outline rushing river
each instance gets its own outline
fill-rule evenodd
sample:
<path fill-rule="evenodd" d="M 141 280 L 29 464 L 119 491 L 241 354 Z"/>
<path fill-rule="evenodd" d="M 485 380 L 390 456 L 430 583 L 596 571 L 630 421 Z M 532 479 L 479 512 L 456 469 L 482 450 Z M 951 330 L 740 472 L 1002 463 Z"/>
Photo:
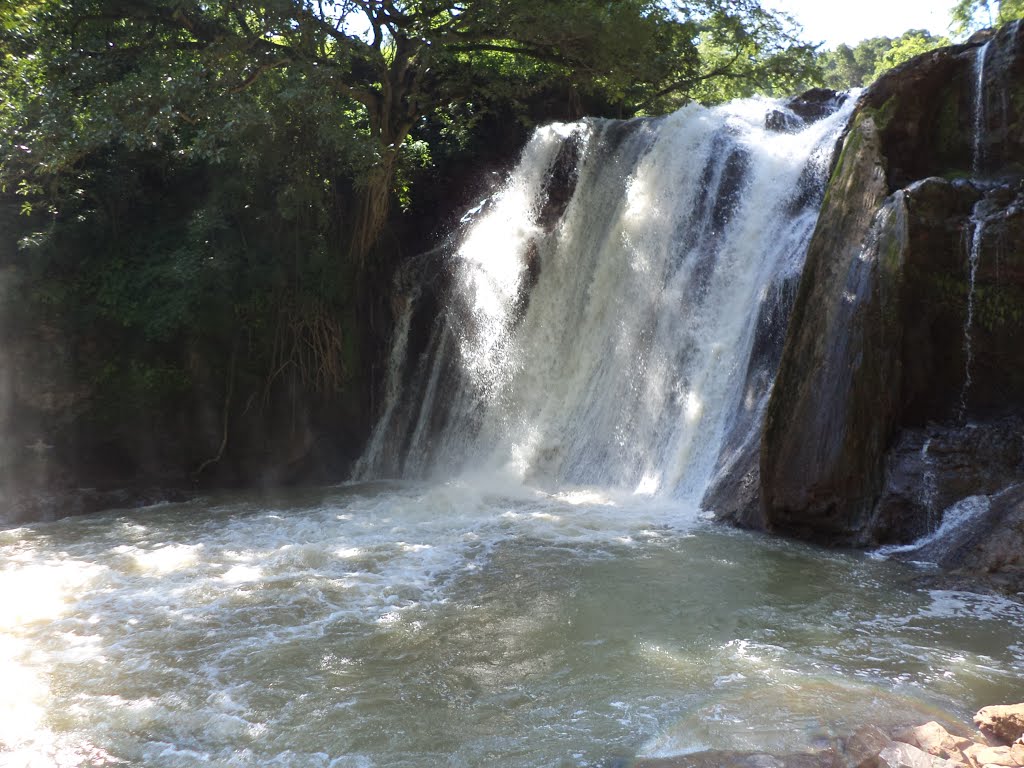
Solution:
<path fill-rule="evenodd" d="M 824 551 L 721 528 L 682 504 L 630 494 L 616 496 L 585 489 L 550 495 L 490 476 L 436 485 L 349 485 L 285 498 L 227 498 L 71 519 L 0 532 L 0 727 L 1 765 L 421 767 L 434 766 L 612 766 L 620 760 L 717 748 L 799 751 L 823 745 L 861 724 L 967 718 L 976 707 L 1019 695 L 1024 669 L 1024 606 L 997 598 L 918 588 L 908 567 L 859 555 Z"/>

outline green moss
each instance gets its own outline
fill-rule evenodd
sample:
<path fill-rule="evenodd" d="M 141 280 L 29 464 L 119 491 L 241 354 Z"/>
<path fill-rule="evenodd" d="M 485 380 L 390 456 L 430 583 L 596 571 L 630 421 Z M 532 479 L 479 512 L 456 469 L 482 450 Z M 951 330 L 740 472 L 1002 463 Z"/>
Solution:
<path fill-rule="evenodd" d="M 864 141 L 864 125 L 870 118 L 870 110 L 865 110 L 857 114 L 847 134 L 827 186 L 822 204 L 822 210 L 828 209 L 833 196 L 833 191 L 843 185 L 844 180 L 854 172 L 856 158 Z"/>
<path fill-rule="evenodd" d="M 884 132 L 889 126 L 890 122 L 894 119 L 899 109 L 900 104 L 898 99 L 894 96 L 890 96 L 882 105 L 876 108 L 865 110 L 871 114 L 875 124 L 880 132 Z"/>
<path fill-rule="evenodd" d="M 965 162 L 969 165 L 970 159 L 963 128 L 965 122 L 961 113 L 961 102 L 958 77 L 941 93 L 941 100 L 935 112 L 935 147 L 937 156 L 943 164 L 956 169 L 954 173 L 966 172 L 970 169 L 959 170 L 960 165 Z"/>
<path fill-rule="evenodd" d="M 979 326 L 992 333 L 1007 333 L 1024 328 L 1024 288 L 1017 286 L 982 286 L 975 289 L 974 298 L 974 317 Z"/>
<path fill-rule="evenodd" d="M 965 311 L 967 296 L 969 292 L 969 283 L 961 278 L 955 277 L 947 273 L 938 273 L 917 268 L 913 270 L 910 280 L 923 295 L 925 305 L 934 310 L 947 311 L 961 314 Z"/>

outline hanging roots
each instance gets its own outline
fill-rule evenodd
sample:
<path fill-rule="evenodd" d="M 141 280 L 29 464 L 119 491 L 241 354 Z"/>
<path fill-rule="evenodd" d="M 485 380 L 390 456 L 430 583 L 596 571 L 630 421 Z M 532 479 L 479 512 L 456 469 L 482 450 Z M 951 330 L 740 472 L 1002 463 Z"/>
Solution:
<path fill-rule="evenodd" d="M 279 313 L 272 360 L 272 372 L 267 381 L 267 394 L 274 382 L 281 376 L 288 376 L 305 388 L 320 393 L 335 391 L 341 388 L 347 373 L 344 362 L 344 334 L 341 326 L 328 305 L 321 299 L 298 301 L 294 296 L 283 302 Z"/>

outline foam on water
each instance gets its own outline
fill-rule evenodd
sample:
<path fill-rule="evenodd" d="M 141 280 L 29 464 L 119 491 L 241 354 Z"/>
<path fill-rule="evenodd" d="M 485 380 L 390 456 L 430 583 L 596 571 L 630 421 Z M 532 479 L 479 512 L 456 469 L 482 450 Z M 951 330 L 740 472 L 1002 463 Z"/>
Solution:
<path fill-rule="evenodd" d="M 973 690 L 996 691 L 1015 685 L 1024 670 L 1017 634 L 1024 612 L 1011 601 L 987 602 L 958 593 L 894 591 L 894 565 L 757 539 L 708 526 L 687 506 L 583 486 L 552 494 L 481 474 L 449 484 L 345 487 L 285 500 L 222 501 L 65 520 L 0 533 L 0 713 L 0 742 L 8 765 L 23 765 L 308 766 L 480 765 L 515 766 L 602 765 L 613 755 L 658 754 L 741 745 L 804 748 L 862 718 L 891 712 L 975 704 Z"/>
<path fill-rule="evenodd" d="M 64 721 L 101 723 L 103 729 L 141 731 L 154 722 L 171 722 L 177 734 L 203 732 L 203 740 L 236 744 L 256 739 L 267 725 L 244 717 L 250 692 L 223 678 L 224 671 L 295 643 L 313 642 L 331 633 L 373 631 L 373 627 L 404 626 L 405 614 L 446 604 L 452 580 L 483 567 L 493 546 L 508 539 L 527 539 L 539 546 L 568 547 L 595 557 L 663 535 L 668 528 L 692 525 L 692 511 L 632 506 L 630 497 L 616 498 L 594 489 L 569 490 L 553 496 L 508 483 L 507 478 L 477 476 L 478 485 L 462 481 L 424 488 L 393 487 L 365 494 L 334 493 L 335 499 L 298 509 L 213 507 L 194 520 L 166 510 L 12 530 L 0 533 L 0 549 L 5 565 L 0 574 L 0 675 L 5 682 L 0 698 L 0 746 L 39 763 L 64 753 L 68 765 L 81 765 L 95 751 L 89 739 L 57 735 L 48 724 L 57 692 L 48 679 L 54 666 L 74 669 L 77 702 L 63 716 Z M 218 755 L 163 743 L 146 743 L 132 757 L 165 765 L 193 765 Z M 113 669 L 131 692 L 107 696 L 105 680 Z M 179 664 L 191 655 L 202 656 L 176 670 L 166 663 L 169 651 Z"/>

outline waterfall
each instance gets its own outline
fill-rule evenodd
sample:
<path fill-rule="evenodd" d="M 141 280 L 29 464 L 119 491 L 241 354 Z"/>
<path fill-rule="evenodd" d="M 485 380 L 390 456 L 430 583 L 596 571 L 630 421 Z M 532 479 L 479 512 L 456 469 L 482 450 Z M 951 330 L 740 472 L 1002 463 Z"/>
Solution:
<path fill-rule="evenodd" d="M 969 535 L 972 525 L 990 511 L 991 503 L 989 497 L 984 495 L 974 495 L 962 499 L 943 511 L 941 524 L 911 544 L 883 546 L 873 551 L 873 557 L 886 558 L 897 556 L 921 562 L 937 562 L 956 548 L 963 536 Z"/>
<path fill-rule="evenodd" d="M 974 321 L 976 284 L 985 220 L 980 210 L 984 203 L 984 199 L 973 208 L 969 224 L 969 230 L 966 240 L 966 247 L 968 263 L 968 286 L 967 303 L 963 333 L 964 341 L 964 374 L 959 406 L 958 421 L 963 422 L 966 417 L 968 392 L 973 382 L 971 371 L 974 360 L 974 353 L 972 341 L 972 330 Z"/>
<path fill-rule="evenodd" d="M 748 100 L 710 109 L 694 104 L 663 118 L 625 121 L 589 120 L 540 128 L 532 137 L 504 188 L 478 207 L 460 232 L 445 267 L 452 278 L 424 350 L 405 362 L 409 321 L 399 314 L 392 363 L 394 382 L 388 384 L 387 405 L 357 473 L 360 478 L 448 476 L 469 470 L 503 471 L 536 485 L 596 485 L 699 499 L 719 459 L 723 442 L 757 426 L 778 358 L 765 359 L 764 327 L 784 330 L 788 310 L 813 228 L 836 140 L 852 108 L 852 99 L 830 116 L 808 125 L 793 114 L 788 132 L 766 129 L 766 116 L 788 108 L 767 100 Z"/>
<path fill-rule="evenodd" d="M 976 49 L 974 64 L 974 73 L 975 77 L 973 110 L 972 143 L 972 174 L 976 177 L 980 175 L 985 160 L 984 153 L 984 144 L 983 140 L 986 122 L 985 105 L 985 64 L 989 43 L 987 42 Z"/>
<path fill-rule="evenodd" d="M 920 456 L 923 467 L 921 495 L 921 501 L 925 508 L 926 514 L 926 533 L 930 534 L 937 530 L 936 511 L 936 500 L 938 492 L 936 474 L 929 455 L 932 438 L 927 436 L 921 447 Z"/>

